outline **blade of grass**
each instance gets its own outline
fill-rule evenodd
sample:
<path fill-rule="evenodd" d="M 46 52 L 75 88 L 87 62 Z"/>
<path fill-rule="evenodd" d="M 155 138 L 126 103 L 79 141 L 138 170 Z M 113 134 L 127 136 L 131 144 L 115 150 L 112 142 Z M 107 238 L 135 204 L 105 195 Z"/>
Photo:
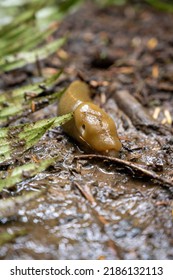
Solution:
<path fill-rule="evenodd" d="M 14 56 L 12 55 L 6 56 L 1 59 L 0 60 L 0 73 L 7 71 L 10 71 L 15 69 L 20 68 L 28 64 L 31 64 L 39 60 L 41 60 L 45 59 L 52 54 L 57 51 L 58 47 L 59 48 L 65 43 L 66 39 L 67 38 L 61 38 L 51 42 L 44 46 L 36 49 L 32 51 L 28 52 L 18 53 L 18 54 Z"/>
<path fill-rule="evenodd" d="M 39 82 L 14 89 L 13 91 L 9 91 L 1 93 L 0 98 L 0 109 L 2 109 L 4 107 L 2 106 L 4 102 L 8 104 L 9 103 L 13 104 L 12 103 L 16 102 L 16 99 L 21 102 L 24 101 L 27 95 L 27 99 L 29 99 L 29 94 L 27 93 L 34 93 L 34 98 L 43 92 L 43 89 L 47 90 L 51 87 L 52 88 L 57 83 L 58 79 L 62 73 L 62 71 L 59 71 L 50 77 L 41 82 Z M 32 94 L 31 97 L 32 99 Z"/>
<path fill-rule="evenodd" d="M 15 53 L 20 52 L 28 51 L 34 48 L 38 45 L 42 43 L 44 39 L 48 38 L 55 30 L 56 29 L 55 27 L 49 28 L 46 30 L 38 31 L 40 30 L 34 30 L 37 28 L 33 27 L 29 28 L 29 30 L 27 26 L 25 31 L 17 35 L 16 38 L 13 37 L 7 40 L 3 40 L 1 44 L 0 42 L 0 56 L 3 57 L 3 56 L 15 54 Z"/>
<path fill-rule="evenodd" d="M 38 163 L 28 163 L 24 165 L 13 168 L 15 169 L 10 169 L 9 172 L 5 171 L 1 171 L 0 174 L 2 179 L 0 181 L 0 193 L 3 189 L 7 189 L 24 180 L 32 177 L 48 168 L 51 165 L 56 162 L 57 158 L 47 158 L 49 159 L 45 159 Z"/>
<path fill-rule="evenodd" d="M 33 112 L 37 112 L 36 111 L 49 105 L 58 100 L 64 91 L 65 90 L 63 90 L 47 96 L 45 96 L 34 98 L 31 100 L 26 100 L 26 101 L 21 103 L 16 101 L 10 104 L 11 103 L 8 103 L 8 107 L 6 107 L 0 111 L 0 123 L 2 126 L 8 124 L 17 119 L 21 117 L 27 116 Z M 34 105 L 34 111 L 32 108 Z"/>
<path fill-rule="evenodd" d="M 13 127 L 1 128 L 0 131 L 0 162 L 1 164 L 7 160 L 20 156 L 27 150 L 37 143 L 46 131 L 51 128 L 57 126 L 61 125 L 66 122 L 72 118 L 72 113 L 65 115 L 53 118 L 41 120 L 34 123 L 28 124 L 20 125 Z"/>
<path fill-rule="evenodd" d="M 7 33 L 11 32 L 16 29 L 16 28 L 24 23 L 27 23 L 34 19 L 35 19 L 36 13 L 42 8 L 46 5 L 47 5 L 47 1 L 45 0 L 44 1 L 40 0 L 41 1 L 37 1 L 35 4 L 33 3 L 30 5 L 23 5 L 22 4 L 21 9 L 18 9 L 14 18 L 10 23 L 0 28 L 0 38 L 4 38 L 2 37 Z"/>
<path fill-rule="evenodd" d="M 13 21 L 6 25 L 1 27 L 0 30 L 0 37 L 2 40 L 3 36 L 6 36 L 6 32 L 7 33 L 13 32 L 13 30 L 17 29 L 15 28 L 23 24 L 24 23 L 26 23 L 35 17 L 35 11 L 31 10 L 25 10 L 27 11 L 23 11 L 23 13 L 22 13 L 16 17 L 15 17 Z"/>

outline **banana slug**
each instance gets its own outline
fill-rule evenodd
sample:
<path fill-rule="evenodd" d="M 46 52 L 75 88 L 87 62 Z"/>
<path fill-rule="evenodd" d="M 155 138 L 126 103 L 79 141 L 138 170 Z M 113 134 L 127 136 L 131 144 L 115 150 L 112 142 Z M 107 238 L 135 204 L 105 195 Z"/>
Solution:
<path fill-rule="evenodd" d="M 75 139 L 79 142 L 88 147 L 92 150 L 94 150 L 100 153 L 106 153 L 115 154 L 120 150 L 122 146 L 118 136 L 115 124 L 112 118 L 102 109 L 93 103 L 90 97 L 90 91 L 88 85 L 81 81 L 77 80 L 72 82 L 62 96 L 58 104 L 58 114 L 61 115 L 73 112 L 73 118 L 63 126 L 64 131 Z"/>

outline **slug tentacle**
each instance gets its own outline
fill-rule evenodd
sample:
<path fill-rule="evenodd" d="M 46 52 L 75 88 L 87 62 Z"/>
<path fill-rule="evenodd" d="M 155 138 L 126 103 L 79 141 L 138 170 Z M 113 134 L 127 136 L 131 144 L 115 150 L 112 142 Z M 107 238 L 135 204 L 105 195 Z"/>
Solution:
<path fill-rule="evenodd" d="M 58 109 L 58 114 L 61 115 L 71 112 L 75 113 L 73 119 L 63 126 L 64 130 L 71 136 L 81 143 L 88 146 L 93 150 L 103 153 L 106 153 L 112 151 L 119 152 L 122 146 L 118 136 L 115 124 L 112 118 L 102 109 L 93 103 L 90 97 L 90 93 L 89 88 L 87 84 L 81 81 L 74 81 L 67 89 L 61 98 L 59 102 Z"/>

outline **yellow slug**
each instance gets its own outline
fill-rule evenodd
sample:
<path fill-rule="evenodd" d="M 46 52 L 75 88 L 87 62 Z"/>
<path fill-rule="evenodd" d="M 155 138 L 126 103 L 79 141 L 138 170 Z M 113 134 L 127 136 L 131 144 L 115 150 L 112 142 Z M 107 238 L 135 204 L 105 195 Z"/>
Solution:
<path fill-rule="evenodd" d="M 120 151 L 122 146 L 118 136 L 115 124 L 112 118 L 103 110 L 93 103 L 90 97 L 90 91 L 88 85 L 81 81 L 77 80 L 72 82 L 60 99 L 58 106 L 58 114 L 61 115 L 73 112 L 73 119 L 63 125 L 64 131 L 78 141 L 91 149 L 101 153 L 106 153 L 110 152 L 112 154 Z"/>

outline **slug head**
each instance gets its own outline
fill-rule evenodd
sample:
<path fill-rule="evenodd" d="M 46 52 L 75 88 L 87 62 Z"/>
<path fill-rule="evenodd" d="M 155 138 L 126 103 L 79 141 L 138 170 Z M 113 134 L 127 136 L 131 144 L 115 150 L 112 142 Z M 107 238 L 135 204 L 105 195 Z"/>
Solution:
<path fill-rule="evenodd" d="M 122 146 L 120 141 L 118 137 L 116 127 L 112 118 L 103 110 L 94 104 L 89 102 L 86 102 L 79 105 L 74 112 L 74 120 L 76 128 L 78 133 L 78 137 L 81 142 L 85 142 L 90 148 L 99 152 L 106 153 L 112 151 L 118 152 Z"/>

